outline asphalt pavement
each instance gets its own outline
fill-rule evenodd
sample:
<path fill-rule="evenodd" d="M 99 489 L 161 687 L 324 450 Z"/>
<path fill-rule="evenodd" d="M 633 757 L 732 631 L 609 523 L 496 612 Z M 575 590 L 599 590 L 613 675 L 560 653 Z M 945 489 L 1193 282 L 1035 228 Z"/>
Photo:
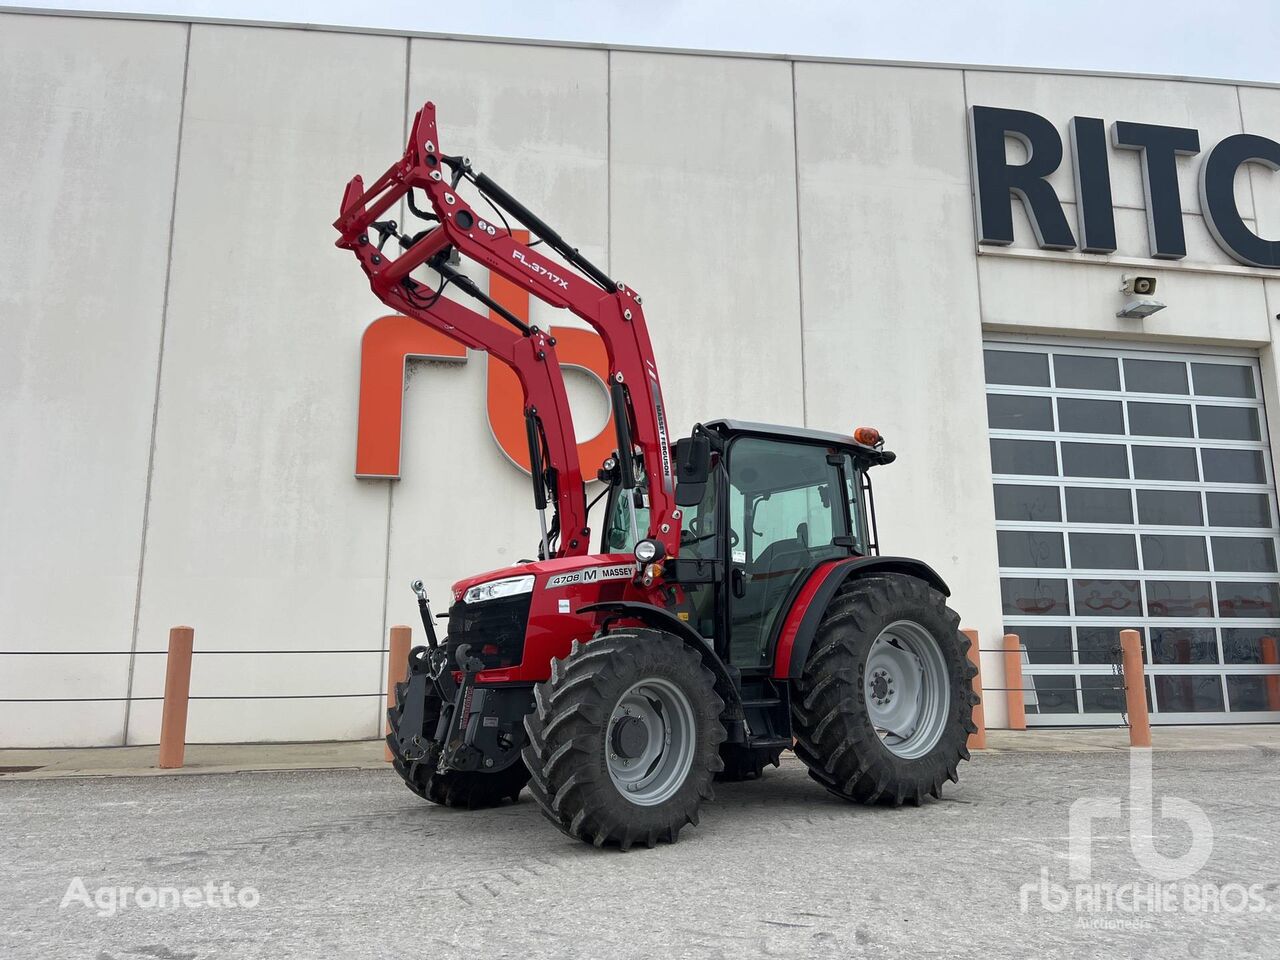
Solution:
<path fill-rule="evenodd" d="M 1276 826 L 1280 752 L 1267 745 L 1226 751 L 1158 751 L 1154 756 L 1154 847 L 1168 864 L 1204 848 L 1204 823 L 1212 832 L 1209 859 L 1190 876 L 1162 884 L 1134 847 L 1128 751 L 984 754 L 962 768 L 962 782 L 921 808 L 883 809 L 847 805 L 822 791 L 791 756 L 759 782 L 719 785 L 717 799 L 675 845 L 622 853 L 589 847 L 556 832 L 529 800 L 484 812 L 451 811 L 420 801 L 387 769 L 0 781 L 0 957 L 189 960 L 210 957 L 638 958 L 859 957 L 1114 958 L 1274 958 L 1280 956 L 1280 848 Z M 1126 797 L 1124 817 L 1093 820 L 1087 878 L 1069 876 L 1069 812 L 1075 800 Z M 1170 796 L 1192 802 L 1203 822 L 1175 802 L 1161 820 L 1161 799 Z"/>

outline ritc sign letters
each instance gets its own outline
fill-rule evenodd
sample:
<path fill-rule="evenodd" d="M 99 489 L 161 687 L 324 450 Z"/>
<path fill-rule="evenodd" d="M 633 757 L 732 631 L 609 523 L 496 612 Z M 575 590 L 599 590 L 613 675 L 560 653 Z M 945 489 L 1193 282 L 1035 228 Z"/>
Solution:
<path fill-rule="evenodd" d="M 1142 170 L 1150 256 L 1159 259 L 1180 260 L 1187 254 L 1178 176 L 1179 162 L 1203 151 L 1196 129 L 1123 121 L 1111 123 L 1109 137 L 1103 119 L 1073 116 L 1067 128 L 1076 192 L 1078 242 L 1055 189 L 1048 180 L 1065 159 L 1063 138 L 1050 120 L 1029 111 L 974 105 L 970 110 L 971 160 L 979 244 L 1007 246 L 1014 242 L 1011 194 L 1021 200 L 1041 249 L 1109 254 L 1117 251 L 1108 151 L 1123 150 L 1138 152 Z M 1237 171 L 1249 162 L 1280 171 L 1280 143 L 1253 134 L 1234 134 L 1210 148 L 1199 166 L 1200 211 L 1217 244 L 1234 259 L 1251 267 L 1280 268 L 1280 241 L 1260 238 L 1246 222 L 1236 204 L 1234 185 Z M 1023 163 L 1009 163 L 1006 154 L 1006 137 L 1020 141 L 1028 156 Z"/>

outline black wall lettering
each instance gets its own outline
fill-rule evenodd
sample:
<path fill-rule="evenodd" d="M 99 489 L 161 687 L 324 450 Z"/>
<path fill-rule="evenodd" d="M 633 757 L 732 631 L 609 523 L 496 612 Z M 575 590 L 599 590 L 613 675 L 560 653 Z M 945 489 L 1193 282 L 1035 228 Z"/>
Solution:
<path fill-rule="evenodd" d="M 1108 148 L 1105 124 L 1103 119 L 1077 116 L 1072 118 L 1069 128 L 1073 161 L 1081 250 L 1091 253 L 1113 253 L 1117 250 L 1112 195 L 1107 152 Z"/>
<path fill-rule="evenodd" d="M 1115 147 L 1141 151 L 1144 189 L 1151 257 L 1163 259 L 1182 259 L 1186 253 L 1177 170 L 1177 157 L 1199 153 L 1199 135 L 1194 129 L 1118 121 L 1112 125 L 1112 142 Z"/>
<path fill-rule="evenodd" d="M 1272 268 L 1280 267 L 1280 241 L 1263 239 L 1249 229 L 1243 220 L 1236 205 L 1234 187 L 1235 174 L 1242 164 L 1252 162 L 1261 164 L 1273 171 L 1280 170 L 1280 143 L 1257 135 L 1237 134 L 1226 138 L 1216 145 L 1202 164 L 1200 172 L 1200 199 L 1202 212 L 1211 232 L 1220 246 L 1235 259 L 1247 265 Z"/>
<path fill-rule="evenodd" d="M 1042 249 L 1074 249 L 1075 241 L 1055 190 L 1045 179 L 1057 169 L 1063 158 L 1062 140 L 1056 128 L 1042 116 L 1026 111 L 978 106 L 970 110 L 971 155 L 977 215 L 978 242 L 1009 246 L 1014 240 L 1010 193 L 1020 199 L 1035 231 L 1037 242 Z M 1029 159 L 1023 164 L 1011 165 L 1007 162 L 1005 136 L 1019 139 L 1027 149 Z"/>

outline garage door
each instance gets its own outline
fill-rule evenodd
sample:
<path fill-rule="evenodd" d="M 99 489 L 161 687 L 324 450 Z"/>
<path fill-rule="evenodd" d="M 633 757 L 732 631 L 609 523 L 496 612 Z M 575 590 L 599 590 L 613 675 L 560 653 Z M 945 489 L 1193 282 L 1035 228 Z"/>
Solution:
<path fill-rule="evenodd" d="M 1087 348 L 1023 342 L 987 342 L 984 355 L 1004 624 L 1023 640 L 1029 725 L 1119 723 L 1124 700 L 1115 671 L 1121 628 L 1138 628 L 1143 636 L 1153 723 L 1280 721 L 1280 587 L 1277 574 L 1277 506 L 1258 368 L 1253 357 Z"/>

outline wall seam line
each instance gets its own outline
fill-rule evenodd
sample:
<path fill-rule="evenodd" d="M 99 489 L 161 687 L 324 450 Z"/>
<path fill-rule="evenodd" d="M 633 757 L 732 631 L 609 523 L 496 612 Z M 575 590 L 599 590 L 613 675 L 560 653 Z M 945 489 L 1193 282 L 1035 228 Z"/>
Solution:
<path fill-rule="evenodd" d="M 387 514 L 384 544 L 383 592 L 380 630 L 377 649 L 388 648 L 386 652 L 380 654 L 379 681 L 383 681 L 390 676 L 391 665 L 390 661 L 388 623 L 393 496 L 396 480 L 387 480 Z M 404 97 L 402 115 L 402 142 L 408 142 L 410 116 L 412 37 L 405 37 Z M 382 738 L 385 728 L 385 704 L 378 700 L 375 713 L 375 737 Z M 400 200 L 400 221 L 403 225 L 407 220 L 406 198 Z M 402 375 L 407 374 L 407 368 Z"/>
<path fill-rule="evenodd" d="M 121 745 L 128 746 L 132 699 L 140 624 L 140 615 L 154 471 L 159 407 L 170 298 L 177 204 L 188 88 L 192 25 L 188 22 L 185 33 L 183 70 L 175 151 L 174 173 L 167 243 L 165 276 L 157 353 L 157 358 L 140 542 L 131 633 Z"/>
<path fill-rule="evenodd" d="M 983 302 L 981 259 L 975 252 L 974 263 L 980 340 L 985 338 L 985 312 Z M 971 104 L 967 89 L 967 71 L 963 69 L 960 73 L 964 106 L 966 148 L 972 156 L 972 133 L 967 119 Z M 971 215 L 976 218 L 977 212 L 974 200 L 972 174 L 971 170 L 970 175 L 969 195 Z"/>
<path fill-rule="evenodd" d="M 1269 287 L 1265 278 L 1259 278 L 1262 288 L 1270 346 L 1274 349 L 1275 339 L 1272 325 L 1274 316 L 1271 305 Z M 1254 164 L 1247 164 L 1246 174 L 1248 180 L 1250 196 L 1252 217 L 1252 226 L 1259 232 L 1259 216 L 1254 179 Z M 1238 115 L 1240 122 L 1240 132 L 1247 132 L 1244 118 L 1241 88 L 1237 83 L 1234 88 L 1236 94 Z"/>
<path fill-rule="evenodd" d="M 612 208 L 612 50 L 606 50 L 606 244 L 606 270 L 611 276 L 613 271 L 612 260 L 613 243 L 612 238 L 613 221 Z"/>
<path fill-rule="evenodd" d="M 796 68 L 795 62 L 791 61 L 790 69 L 793 146 L 793 171 L 795 210 L 798 297 L 799 317 L 799 341 L 801 377 L 802 423 L 807 427 L 809 423 L 807 408 L 807 371 L 805 333 L 805 319 L 803 273 L 803 247 L 801 223 L 801 201 L 800 168 L 798 145 L 798 122 Z"/>

